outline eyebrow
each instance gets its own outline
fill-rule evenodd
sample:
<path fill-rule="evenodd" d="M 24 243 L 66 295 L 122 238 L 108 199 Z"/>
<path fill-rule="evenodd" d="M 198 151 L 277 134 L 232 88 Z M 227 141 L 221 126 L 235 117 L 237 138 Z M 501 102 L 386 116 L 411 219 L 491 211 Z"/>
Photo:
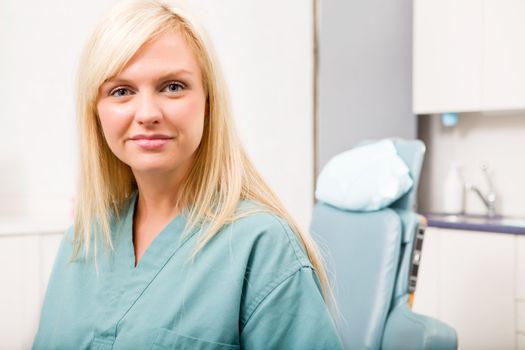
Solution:
<path fill-rule="evenodd" d="M 161 81 L 181 76 L 193 76 L 194 74 L 193 72 L 185 69 L 180 69 L 173 71 L 169 71 L 165 73 L 157 79 L 157 81 Z M 127 83 L 131 81 L 133 79 L 128 79 L 125 77 L 121 77 L 115 76 L 104 81 L 102 85 L 109 83 Z"/>

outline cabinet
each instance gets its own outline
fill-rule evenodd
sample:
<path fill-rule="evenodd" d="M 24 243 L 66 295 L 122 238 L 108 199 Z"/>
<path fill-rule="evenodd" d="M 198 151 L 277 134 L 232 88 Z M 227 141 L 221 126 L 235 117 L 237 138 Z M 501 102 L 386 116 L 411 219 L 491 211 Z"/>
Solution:
<path fill-rule="evenodd" d="M 525 236 L 516 237 L 516 293 L 517 315 L 517 337 L 518 349 L 522 349 L 525 350 Z"/>
<path fill-rule="evenodd" d="M 413 44 L 413 105 L 414 113 L 428 113 L 444 111 L 465 111 L 478 110 L 481 104 L 482 92 L 482 81 L 481 77 L 482 65 L 482 40 L 481 36 L 483 3 L 479 0 L 415 0 L 414 5 Z"/>
<path fill-rule="evenodd" d="M 0 308 L 2 312 L 0 318 L 0 348 L 5 349 L 30 349 L 38 326 L 41 307 L 54 260 L 62 237 L 61 233 L 51 234 L 19 235 L 0 235 L 0 274 L 2 281 L 0 291 Z"/>
<path fill-rule="evenodd" d="M 523 63 L 525 59 L 525 0 L 415 0 L 414 4 L 413 89 L 413 109 L 416 114 L 429 113 L 516 109 L 525 109 L 525 67 Z"/>
<path fill-rule="evenodd" d="M 507 109 L 525 109 L 525 0 L 484 0 L 483 20 L 484 24 L 483 29 L 484 41 L 482 57 L 484 62 L 483 67 L 483 106 L 484 110 Z"/>
<path fill-rule="evenodd" d="M 517 325 L 518 301 L 516 297 L 516 282 L 517 274 L 516 267 L 517 255 L 517 236 L 506 234 L 430 228 L 426 231 L 417 287 L 414 302 L 414 311 L 434 317 L 450 325 L 457 330 L 459 350 L 474 349 L 516 349 L 522 335 L 518 331 Z"/>

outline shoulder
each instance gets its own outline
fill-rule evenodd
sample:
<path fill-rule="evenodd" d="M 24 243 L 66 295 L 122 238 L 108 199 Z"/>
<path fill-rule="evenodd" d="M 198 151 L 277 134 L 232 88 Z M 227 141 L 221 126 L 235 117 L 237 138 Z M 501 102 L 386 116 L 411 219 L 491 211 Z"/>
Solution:
<path fill-rule="evenodd" d="M 72 253 L 73 249 L 74 241 L 75 237 L 74 232 L 74 228 L 75 227 L 71 226 L 64 231 L 59 247 L 56 260 L 61 258 L 64 259 L 69 256 L 68 255 Z"/>
<path fill-rule="evenodd" d="M 74 262 L 78 263 L 85 257 L 82 249 L 76 256 L 74 255 L 75 247 L 75 242 L 78 238 L 76 236 L 74 226 L 72 225 L 64 231 L 55 259 L 55 270 L 61 267 L 65 267 Z"/>
<path fill-rule="evenodd" d="M 250 259 L 252 263 L 257 263 L 259 258 L 266 260 L 271 260 L 275 259 L 279 261 L 281 266 L 285 263 L 297 266 L 311 266 L 302 242 L 298 235 L 292 229 L 289 223 L 283 218 L 252 201 L 245 200 L 239 203 L 238 210 L 240 217 L 225 226 L 221 231 L 235 241 L 239 248 L 250 253 Z"/>
<path fill-rule="evenodd" d="M 280 305 L 287 308 L 286 296 L 280 292 L 284 287 L 289 295 L 300 295 L 304 293 L 320 294 L 319 283 L 316 273 L 306 253 L 301 240 L 293 230 L 288 222 L 275 213 L 267 211 L 262 207 L 252 202 L 243 201 L 239 206 L 239 212 L 246 214 L 224 227 L 220 234 L 220 240 L 228 243 L 228 249 L 237 258 L 232 259 L 243 269 L 243 281 L 240 320 L 243 328 L 248 321 L 264 301 L 271 301 L 272 306 Z M 310 278 L 309 291 L 301 290 L 301 286 L 297 281 L 303 283 Z M 282 295 L 284 299 L 280 297 L 272 299 L 271 295 Z"/>

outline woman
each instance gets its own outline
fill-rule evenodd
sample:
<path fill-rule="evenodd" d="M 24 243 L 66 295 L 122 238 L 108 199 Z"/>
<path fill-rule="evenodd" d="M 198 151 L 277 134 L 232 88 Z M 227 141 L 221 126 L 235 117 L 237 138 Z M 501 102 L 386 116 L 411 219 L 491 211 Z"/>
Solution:
<path fill-rule="evenodd" d="M 181 9 L 164 1 L 147 0 L 122 3 L 116 6 L 99 25 L 84 50 L 78 76 L 78 105 L 81 145 L 80 185 L 74 225 L 62 241 L 48 286 L 38 331 L 33 345 L 33 349 L 162 349 L 337 349 L 341 346 L 325 301 L 330 293 L 325 272 L 316 247 L 309 235 L 298 228 L 249 161 L 234 132 L 225 87 L 209 43 L 201 28 Z"/>

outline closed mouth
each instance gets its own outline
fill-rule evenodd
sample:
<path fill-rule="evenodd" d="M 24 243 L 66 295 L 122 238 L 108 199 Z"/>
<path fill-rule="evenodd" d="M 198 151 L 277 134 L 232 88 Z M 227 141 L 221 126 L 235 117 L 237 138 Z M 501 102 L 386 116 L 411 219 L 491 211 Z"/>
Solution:
<path fill-rule="evenodd" d="M 157 135 L 136 135 L 130 138 L 129 140 L 135 140 L 133 141 L 140 140 L 164 140 L 173 139 L 173 137 L 165 135 L 161 135 L 155 134 Z"/>

